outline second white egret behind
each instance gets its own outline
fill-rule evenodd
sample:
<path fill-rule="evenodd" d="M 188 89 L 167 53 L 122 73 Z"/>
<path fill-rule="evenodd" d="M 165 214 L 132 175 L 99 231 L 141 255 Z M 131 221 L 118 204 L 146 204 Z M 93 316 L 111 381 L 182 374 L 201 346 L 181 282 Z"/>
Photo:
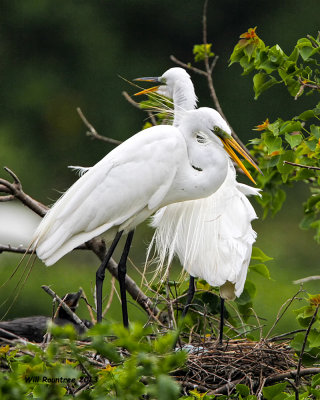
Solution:
<path fill-rule="evenodd" d="M 152 226 L 156 228 L 153 240 L 156 252 L 159 256 L 159 270 L 166 262 L 168 269 L 176 253 L 183 267 L 191 275 L 187 304 L 182 315 L 185 315 L 192 300 L 194 292 L 194 276 L 205 280 L 212 286 L 220 286 L 221 309 L 220 342 L 222 338 L 224 299 L 232 300 L 241 295 L 245 282 L 253 244 L 256 237 L 251 225 L 252 220 L 257 218 L 255 211 L 247 198 L 248 195 L 259 195 L 259 190 L 237 182 L 234 168 L 230 160 L 228 164 L 228 172 L 225 180 L 221 187 L 209 197 L 191 201 L 169 205 L 159 210 L 153 217 Z M 178 127 L 186 112 L 196 107 L 197 99 L 190 76 L 184 69 L 177 67 L 168 70 L 160 77 L 137 78 L 141 81 L 155 82 L 160 85 L 141 91 L 135 95 L 147 94 L 153 92 L 173 99 L 174 111 L 173 125 Z"/>

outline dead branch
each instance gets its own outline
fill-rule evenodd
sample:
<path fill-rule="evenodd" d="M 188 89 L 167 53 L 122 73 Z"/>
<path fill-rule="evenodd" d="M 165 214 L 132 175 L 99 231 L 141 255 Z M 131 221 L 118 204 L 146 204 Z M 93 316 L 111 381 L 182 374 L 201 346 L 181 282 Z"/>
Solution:
<path fill-rule="evenodd" d="M 123 91 L 122 94 L 128 102 L 136 108 L 141 109 L 140 104 L 132 99 L 130 95 L 125 91 Z M 147 112 L 148 116 L 153 126 L 157 125 L 157 122 L 153 114 L 150 110 L 144 110 Z"/>
<path fill-rule="evenodd" d="M 304 340 L 301 351 L 299 357 L 296 375 L 295 381 L 295 385 L 298 387 L 300 384 L 300 372 L 302 364 L 302 360 L 305 348 L 307 341 L 308 336 L 310 332 L 312 326 L 315 321 L 317 313 L 318 313 L 319 305 L 317 305 L 311 320 L 305 334 Z"/>
<path fill-rule="evenodd" d="M 300 284 L 315 280 L 320 280 L 320 275 L 315 275 L 317 276 L 311 276 L 303 278 L 302 278 L 298 280 L 293 281 L 294 284 Z"/>
<path fill-rule="evenodd" d="M 302 168 L 313 170 L 320 170 L 320 167 L 310 166 L 296 163 L 290 162 L 285 160 L 283 163 L 286 164 L 293 165 L 291 166 L 296 166 Z"/>
<path fill-rule="evenodd" d="M 209 60 L 209 56 L 207 52 L 207 46 L 208 42 L 207 37 L 207 10 L 208 0 L 205 0 L 204 4 L 202 20 L 203 30 L 202 29 L 203 43 L 205 46 L 205 54 L 204 58 L 205 70 L 202 70 L 193 66 L 189 63 L 187 64 L 177 59 L 175 56 L 171 55 L 170 58 L 172 61 L 186 69 L 190 70 L 202 76 L 206 77 L 208 85 L 210 95 L 213 101 L 214 106 L 221 115 L 227 122 L 231 130 L 233 137 L 237 140 L 240 145 L 245 146 L 228 121 L 222 109 L 221 105 L 214 87 L 212 75 L 214 69 L 218 60 L 218 56 L 214 56 L 211 66 Z"/>
<path fill-rule="evenodd" d="M 186 69 L 190 70 L 198 74 L 206 77 L 207 75 L 207 73 L 206 72 L 191 65 L 191 63 L 186 64 L 178 59 L 173 55 L 170 55 L 170 59 L 175 63 Z"/>
<path fill-rule="evenodd" d="M 15 253 L 22 254 L 32 254 L 33 251 L 31 249 L 27 249 L 21 246 L 18 247 L 12 246 L 10 244 L 8 245 L 0 245 L 0 254 L 3 252 Z"/>
<path fill-rule="evenodd" d="M 48 286 L 44 285 L 40 287 L 56 301 L 59 303 L 59 307 L 62 307 L 64 310 L 76 324 L 85 330 L 86 332 L 87 328 L 83 322 L 69 307 L 65 302 L 64 299 L 62 299 L 51 289 Z"/>
<path fill-rule="evenodd" d="M 297 376 L 298 372 L 297 370 L 290 370 L 290 371 L 282 373 L 272 375 L 266 378 L 266 383 L 269 385 L 273 383 L 282 381 L 282 380 L 290 378 L 294 378 Z M 299 371 L 299 376 L 314 375 L 320 373 L 320 368 L 315 367 L 313 368 L 304 368 Z"/>
<path fill-rule="evenodd" d="M 80 108 L 78 106 L 77 111 L 80 117 L 89 130 L 89 131 L 86 132 L 87 136 L 92 137 L 90 138 L 96 139 L 110 143 L 116 145 L 118 145 L 122 143 L 121 141 L 98 134 L 93 125 L 89 123 L 89 122 L 82 112 Z"/>
<path fill-rule="evenodd" d="M 269 330 L 265 337 L 267 340 L 272 331 L 275 327 L 286 312 L 292 303 L 303 290 L 301 287 L 295 295 L 291 298 L 287 300 L 286 301 L 280 308 L 275 321 L 274 323 Z"/>
<path fill-rule="evenodd" d="M 37 214 L 42 217 L 44 216 L 48 208 L 39 202 L 35 200 L 28 195 L 23 191 L 21 182 L 20 181 L 13 171 L 6 167 L 4 167 L 5 171 L 13 178 L 13 183 L 10 182 L 4 179 L 0 178 L 0 192 L 7 193 L 11 195 L 3 197 L 7 199 L 6 201 L 17 199 Z M 10 197 L 10 199 L 7 198 Z"/>

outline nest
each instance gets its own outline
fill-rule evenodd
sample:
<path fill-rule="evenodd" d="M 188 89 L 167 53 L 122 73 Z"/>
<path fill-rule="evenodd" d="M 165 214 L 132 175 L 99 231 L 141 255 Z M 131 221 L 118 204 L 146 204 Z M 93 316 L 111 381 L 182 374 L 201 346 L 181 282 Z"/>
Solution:
<path fill-rule="evenodd" d="M 296 362 L 293 357 L 293 352 L 286 343 L 274 343 L 265 341 L 253 342 L 246 340 L 231 340 L 221 346 L 215 342 L 194 343 L 186 348 L 188 352 L 187 370 L 177 371 L 174 375 L 175 379 L 179 382 L 186 391 L 196 388 L 200 391 L 205 391 L 211 394 L 230 394 L 235 386 L 240 383 L 245 384 L 250 387 L 252 393 L 262 388 L 265 384 L 275 382 L 284 374 L 296 367 Z"/>

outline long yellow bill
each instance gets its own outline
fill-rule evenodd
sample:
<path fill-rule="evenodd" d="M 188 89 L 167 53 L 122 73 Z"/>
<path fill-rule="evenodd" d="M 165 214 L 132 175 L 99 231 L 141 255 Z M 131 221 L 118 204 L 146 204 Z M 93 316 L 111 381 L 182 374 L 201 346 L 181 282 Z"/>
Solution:
<path fill-rule="evenodd" d="M 146 94 L 157 91 L 160 85 L 159 86 L 155 86 L 147 89 L 145 89 L 139 92 L 134 94 L 134 96 L 143 95 L 141 94 Z"/>
<path fill-rule="evenodd" d="M 140 78 L 135 78 L 134 81 L 138 81 L 149 82 L 161 83 L 159 77 L 142 77 Z M 137 96 L 139 95 L 151 93 L 157 91 L 160 85 L 145 89 L 133 95 Z"/>
<path fill-rule="evenodd" d="M 237 155 L 234 150 L 235 150 L 239 153 L 258 171 L 262 174 L 262 172 L 258 166 L 254 161 L 249 154 L 246 149 L 239 145 L 237 141 L 232 137 L 223 137 L 219 136 L 224 145 L 224 147 L 227 152 L 231 157 L 239 166 L 251 181 L 255 184 L 256 184 L 255 180 L 253 179 L 251 175 Z"/>

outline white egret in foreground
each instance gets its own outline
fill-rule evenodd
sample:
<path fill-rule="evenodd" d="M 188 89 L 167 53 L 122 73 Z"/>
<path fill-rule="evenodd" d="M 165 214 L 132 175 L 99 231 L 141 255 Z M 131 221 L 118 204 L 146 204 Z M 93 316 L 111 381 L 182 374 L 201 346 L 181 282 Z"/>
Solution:
<path fill-rule="evenodd" d="M 194 296 L 194 276 L 205 280 L 212 286 L 220 286 L 221 308 L 220 341 L 222 341 L 223 327 L 224 299 L 233 300 L 242 294 L 245 282 L 253 244 L 256 237 L 250 222 L 257 217 L 253 208 L 246 196 L 251 195 L 259 195 L 259 190 L 237 182 L 234 168 L 230 160 L 228 164 L 228 172 L 225 180 L 218 190 L 209 197 L 191 201 L 187 201 L 169 205 L 159 210 L 153 218 L 152 225 L 156 229 L 151 246 L 154 242 L 156 252 L 159 256 L 159 270 L 163 267 L 167 257 L 167 269 L 176 253 L 183 267 L 190 275 L 190 280 L 187 304 L 183 312 L 184 317 Z M 190 77 L 184 69 L 176 67 L 168 70 L 160 77 L 139 78 L 136 80 L 155 82 L 160 85 L 141 91 L 135 95 L 155 92 L 173 99 L 174 109 L 174 125 L 179 126 L 185 112 L 196 107 L 197 99 Z"/>
<path fill-rule="evenodd" d="M 106 266 L 122 234 L 128 233 L 123 252 L 118 267 L 124 326 L 128 326 L 125 284 L 126 262 L 133 235 L 134 228 L 157 210 L 171 203 L 205 197 L 216 191 L 224 181 L 227 173 L 229 158 L 225 149 L 234 146 L 246 158 L 251 160 L 245 150 L 238 147 L 231 138 L 228 126 L 216 111 L 207 107 L 185 113 L 178 128 L 162 125 L 150 128 L 138 133 L 113 150 L 77 180 L 53 206 L 48 212 L 37 229 L 33 239 L 33 246 L 38 256 L 47 265 L 52 265 L 73 249 L 96 236 L 106 232 L 108 241 L 115 236 L 106 256 L 96 273 L 97 311 L 97 321 L 102 321 L 102 287 Z"/>

